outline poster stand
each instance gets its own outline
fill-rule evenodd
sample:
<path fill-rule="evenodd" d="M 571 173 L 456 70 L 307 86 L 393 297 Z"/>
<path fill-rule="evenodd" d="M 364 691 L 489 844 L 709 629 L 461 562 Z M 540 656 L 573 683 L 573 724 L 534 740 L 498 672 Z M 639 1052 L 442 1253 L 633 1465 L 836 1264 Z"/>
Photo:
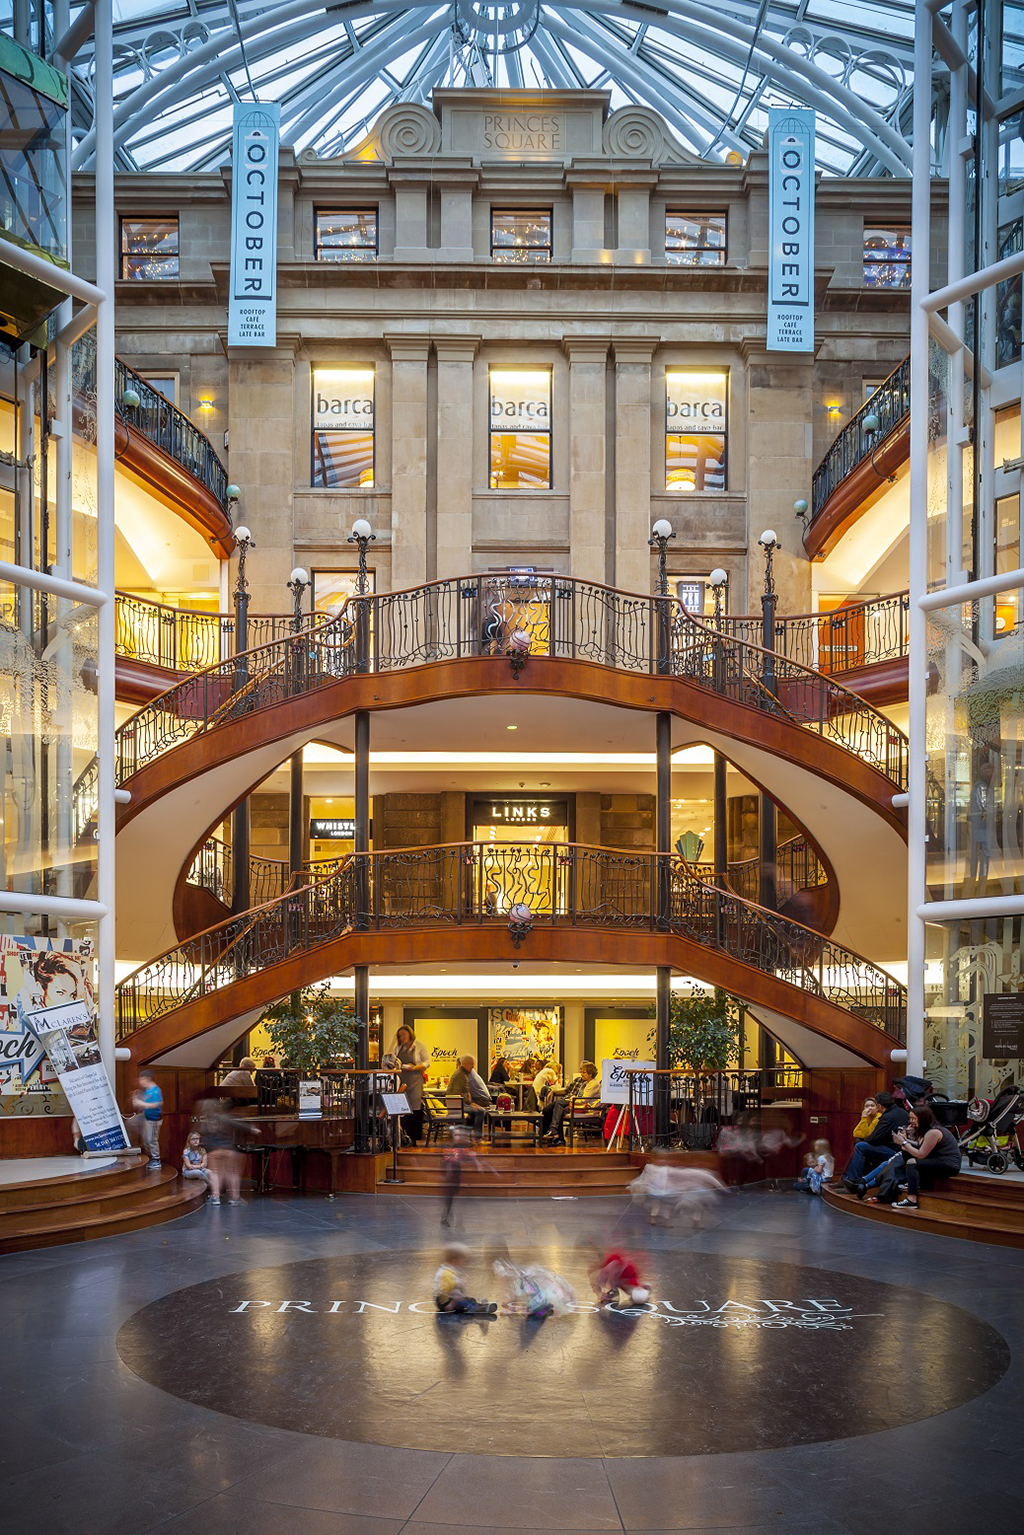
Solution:
<path fill-rule="evenodd" d="M 406 1093 L 383 1093 L 380 1098 L 391 1120 L 392 1144 L 391 1166 L 382 1182 L 390 1184 L 404 1184 L 405 1180 L 399 1174 L 397 1164 L 397 1151 L 400 1134 L 400 1121 L 402 1116 L 411 1112 Z"/>

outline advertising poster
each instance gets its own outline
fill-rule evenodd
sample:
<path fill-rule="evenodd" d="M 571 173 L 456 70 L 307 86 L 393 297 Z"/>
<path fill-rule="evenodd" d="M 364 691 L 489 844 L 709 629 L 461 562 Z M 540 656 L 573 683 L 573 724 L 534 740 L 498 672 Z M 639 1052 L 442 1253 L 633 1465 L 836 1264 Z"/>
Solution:
<path fill-rule="evenodd" d="M 509 1063 L 519 1063 L 532 1056 L 546 1061 L 557 1062 L 559 1058 L 559 1019 L 557 1010 L 540 1008 L 490 1008 L 489 1013 L 491 1057 L 504 1056 Z"/>
<path fill-rule="evenodd" d="M 606 1059 L 612 1061 L 636 1061 L 646 1056 L 651 1046 L 650 1036 L 655 1025 L 652 1017 L 606 1017 L 597 1017 L 594 1022 L 594 1060 L 600 1066 Z"/>
<path fill-rule="evenodd" d="M 426 1045 L 430 1052 L 430 1082 L 443 1089 L 447 1084 L 460 1059 L 467 1055 L 476 1058 L 478 1050 L 478 1025 L 476 1016 L 437 1016 L 412 1019 L 416 1037 Z M 486 1074 L 488 1063 L 478 1063 L 478 1067 Z"/>
<path fill-rule="evenodd" d="M 602 1080 L 601 1103 L 629 1104 L 629 1073 L 624 1067 L 633 1068 L 633 1103 L 635 1107 L 650 1105 L 653 1100 L 653 1077 L 648 1073 L 653 1072 L 656 1064 L 654 1060 L 624 1060 L 606 1059 L 602 1061 Z M 634 1070 L 643 1067 L 642 1071 Z"/>
<path fill-rule="evenodd" d="M 100 1053 L 96 1034 L 95 1011 L 90 1000 L 61 1001 L 55 1005 L 31 1008 L 25 1015 L 29 1027 L 42 1047 L 59 1081 L 87 1148 L 91 1151 L 128 1150 L 129 1140 Z"/>
<path fill-rule="evenodd" d="M 93 943 L 91 939 L 76 940 L 0 935 L 0 1116 L 68 1115 L 72 1113 L 47 1054 L 27 1022 L 29 1012 L 65 1001 L 85 1001 L 91 1008 L 93 997 L 92 972 Z"/>
<path fill-rule="evenodd" d="M 322 1118 L 323 1108 L 323 1087 L 320 1078 L 299 1081 L 299 1119 L 317 1119 Z"/>
<path fill-rule="evenodd" d="M 228 317 L 228 346 L 276 347 L 276 292 L 278 164 L 280 105 L 237 102 L 234 107 L 233 124 L 230 290 Z"/>
<path fill-rule="evenodd" d="M 767 350 L 812 351 L 814 344 L 814 201 L 815 179 L 815 114 L 813 109 L 770 108 L 769 113 L 769 216 L 770 232 L 767 321 Z"/>

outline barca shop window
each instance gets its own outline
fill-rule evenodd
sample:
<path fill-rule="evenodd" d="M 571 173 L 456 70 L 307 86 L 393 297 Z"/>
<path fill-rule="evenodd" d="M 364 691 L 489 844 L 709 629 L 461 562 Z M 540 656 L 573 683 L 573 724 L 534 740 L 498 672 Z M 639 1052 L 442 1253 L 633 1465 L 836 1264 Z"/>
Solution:
<path fill-rule="evenodd" d="M 547 489 L 551 488 L 551 373 L 549 369 L 522 369 L 494 368 L 490 370 L 489 485 L 491 490 Z"/>
<path fill-rule="evenodd" d="M 688 371 L 669 369 L 666 373 L 666 489 L 673 492 L 725 491 L 726 484 L 728 372 Z"/>
<path fill-rule="evenodd" d="M 374 484 L 374 369 L 365 367 L 314 368 L 312 383 L 312 486 L 346 490 L 372 488 Z"/>

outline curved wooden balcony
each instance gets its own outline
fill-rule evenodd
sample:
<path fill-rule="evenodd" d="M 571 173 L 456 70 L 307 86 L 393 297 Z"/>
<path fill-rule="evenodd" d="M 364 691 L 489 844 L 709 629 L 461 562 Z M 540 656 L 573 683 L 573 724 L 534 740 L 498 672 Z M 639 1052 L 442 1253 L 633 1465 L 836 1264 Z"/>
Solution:
<path fill-rule="evenodd" d="M 811 514 L 803 539 L 806 554 L 812 559 L 824 556 L 882 493 L 889 475 L 893 474 L 909 459 L 910 359 L 906 358 L 867 400 L 838 435 L 813 475 Z M 869 414 L 879 418 L 879 431 L 871 435 L 864 430 L 864 420 Z"/>
<path fill-rule="evenodd" d="M 858 1061 L 882 1067 L 905 1035 L 905 990 L 880 967 L 800 924 L 696 879 L 690 866 L 675 855 L 633 854 L 581 845 L 461 843 L 351 856 L 331 875 L 200 934 L 139 969 L 117 986 L 117 1040 L 131 1048 L 135 1063 L 153 1061 L 209 1033 L 212 1059 L 225 1048 L 225 1030 L 240 1033 L 255 1013 L 287 993 L 357 964 L 400 965 L 445 959 L 447 963 L 496 962 L 519 954 L 534 961 L 608 964 L 610 954 L 624 966 L 670 965 L 798 1025 Z M 520 902 L 530 908 L 530 922 L 516 933 L 508 914 Z"/>
<path fill-rule="evenodd" d="M 809 669 L 833 677 L 866 702 L 876 707 L 906 700 L 909 676 L 909 592 L 901 592 L 844 605 L 829 612 L 781 616 L 775 622 L 775 646 L 778 653 Z M 721 626 L 724 632 L 753 644 L 761 644 L 763 629 L 760 615 L 723 616 Z"/>

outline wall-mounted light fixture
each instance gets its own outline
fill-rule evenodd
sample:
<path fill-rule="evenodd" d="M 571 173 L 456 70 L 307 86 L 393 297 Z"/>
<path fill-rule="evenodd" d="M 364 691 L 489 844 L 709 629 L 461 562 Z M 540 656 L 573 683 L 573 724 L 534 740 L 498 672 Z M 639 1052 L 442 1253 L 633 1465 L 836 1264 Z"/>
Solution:
<path fill-rule="evenodd" d="M 214 409 L 215 403 L 214 398 L 209 395 L 204 395 L 199 397 L 198 402 L 198 408 L 203 411 L 210 411 Z"/>

